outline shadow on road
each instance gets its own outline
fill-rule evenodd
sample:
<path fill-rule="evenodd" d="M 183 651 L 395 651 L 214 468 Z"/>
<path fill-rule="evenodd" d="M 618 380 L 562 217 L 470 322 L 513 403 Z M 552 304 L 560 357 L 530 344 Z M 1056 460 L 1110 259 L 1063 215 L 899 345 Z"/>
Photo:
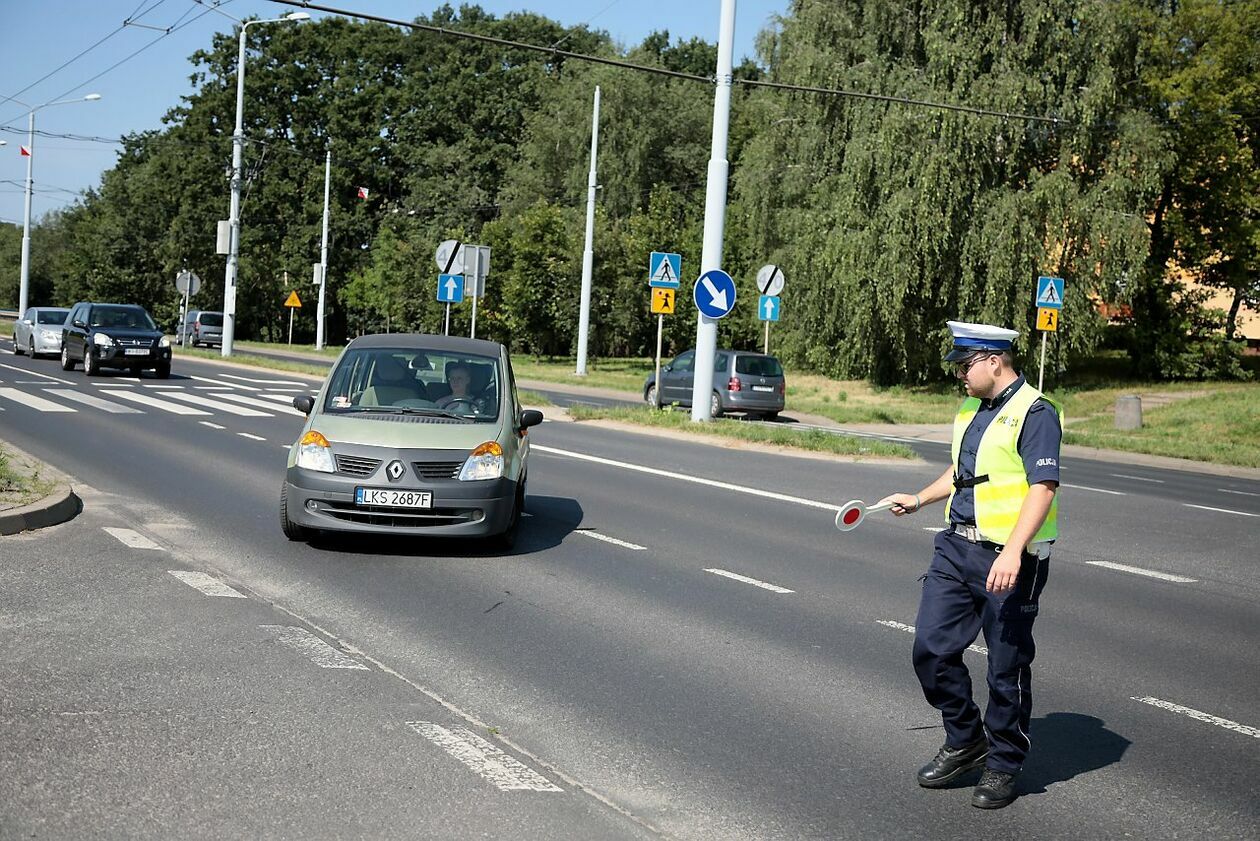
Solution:
<path fill-rule="evenodd" d="M 1021 775 L 1021 790 L 1027 794 L 1045 793 L 1049 786 L 1118 762 L 1131 743 L 1129 739 L 1106 728 L 1103 721 L 1097 717 L 1075 713 L 1057 712 L 1032 720 L 1030 731 L 1034 745 Z"/>

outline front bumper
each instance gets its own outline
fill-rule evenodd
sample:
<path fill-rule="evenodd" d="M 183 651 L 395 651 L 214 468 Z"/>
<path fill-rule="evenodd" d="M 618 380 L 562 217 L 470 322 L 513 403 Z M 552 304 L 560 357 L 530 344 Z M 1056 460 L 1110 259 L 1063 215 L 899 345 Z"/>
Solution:
<path fill-rule="evenodd" d="M 378 480 L 319 472 L 291 466 L 286 472 L 288 517 L 294 523 L 307 528 L 356 533 L 454 537 L 487 537 L 500 534 L 508 527 L 517 491 L 518 482 L 505 478 L 467 482 L 450 479 L 392 485 Z M 425 490 L 433 493 L 432 507 L 427 509 L 364 507 L 355 505 L 355 487 Z"/>
<path fill-rule="evenodd" d="M 61 348 L 61 340 L 60 336 L 56 336 L 50 339 L 43 338 L 38 334 L 34 334 L 34 353 L 44 355 L 56 355 L 60 354 Z"/>
<path fill-rule="evenodd" d="M 107 346 L 91 345 L 88 351 L 101 367 L 116 368 L 153 368 L 163 363 L 169 364 L 171 357 L 171 351 L 170 347 L 160 348 L 149 348 L 144 355 L 134 354 L 128 355 L 125 351 L 138 349 L 124 346 Z"/>

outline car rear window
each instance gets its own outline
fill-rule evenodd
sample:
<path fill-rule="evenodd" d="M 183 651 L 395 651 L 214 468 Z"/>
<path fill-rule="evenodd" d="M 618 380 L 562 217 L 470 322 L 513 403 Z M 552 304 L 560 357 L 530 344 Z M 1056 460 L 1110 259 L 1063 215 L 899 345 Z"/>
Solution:
<path fill-rule="evenodd" d="M 783 376 L 782 366 L 776 358 L 771 356 L 763 356 L 741 355 L 736 358 L 736 372 L 744 375 L 767 377 L 778 377 Z"/>
<path fill-rule="evenodd" d="M 68 311 L 63 310 L 59 311 L 40 311 L 37 315 L 37 324 L 58 325 L 64 324 Z"/>
<path fill-rule="evenodd" d="M 202 312 L 199 317 L 200 323 L 204 326 L 222 327 L 223 322 L 223 317 L 222 313 L 214 312 Z"/>
<path fill-rule="evenodd" d="M 448 351 L 410 347 L 406 348 L 366 348 L 349 350 L 343 355 L 331 377 L 323 411 L 331 413 L 400 413 L 413 409 L 415 414 L 450 415 L 480 422 L 496 421 L 498 417 L 501 377 L 497 358 L 453 353 Z"/>

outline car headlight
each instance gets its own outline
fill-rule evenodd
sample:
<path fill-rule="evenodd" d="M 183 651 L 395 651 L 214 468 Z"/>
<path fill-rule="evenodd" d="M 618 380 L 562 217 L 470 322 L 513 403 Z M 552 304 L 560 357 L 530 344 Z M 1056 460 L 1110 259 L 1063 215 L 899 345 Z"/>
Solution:
<path fill-rule="evenodd" d="M 58 332 L 50 330 L 41 330 L 41 338 L 47 342 L 60 341 L 60 335 Z"/>
<path fill-rule="evenodd" d="M 171 343 L 169 337 L 163 335 L 160 339 L 158 343 L 158 347 L 162 348 L 166 348 L 170 347 Z"/>
<path fill-rule="evenodd" d="M 105 347 L 109 347 L 114 345 L 114 340 L 108 335 L 101 333 L 93 333 L 93 343 L 98 346 Z"/>
<path fill-rule="evenodd" d="M 460 472 L 459 481 L 465 481 L 496 479 L 502 477 L 504 468 L 503 448 L 495 441 L 490 441 L 482 444 L 472 451 Z"/>
<path fill-rule="evenodd" d="M 296 463 L 298 467 L 323 472 L 334 473 L 336 469 L 329 442 L 321 433 L 311 430 L 300 439 Z"/>

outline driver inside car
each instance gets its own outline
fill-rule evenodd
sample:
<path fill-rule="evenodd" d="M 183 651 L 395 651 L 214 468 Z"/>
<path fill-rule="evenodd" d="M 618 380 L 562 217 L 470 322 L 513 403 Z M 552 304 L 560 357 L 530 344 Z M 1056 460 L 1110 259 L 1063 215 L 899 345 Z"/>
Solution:
<path fill-rule="evenodd" d="M 471 384 L 472 374 L 471 369 L 465 364 L 458 363 L 451 365 L 447 373 L 447 383 L 452 392 L 436 400 L 438 407 L 445 407 L 455 401 L 470 401 L 474 399 L 469 389 Z"/>

